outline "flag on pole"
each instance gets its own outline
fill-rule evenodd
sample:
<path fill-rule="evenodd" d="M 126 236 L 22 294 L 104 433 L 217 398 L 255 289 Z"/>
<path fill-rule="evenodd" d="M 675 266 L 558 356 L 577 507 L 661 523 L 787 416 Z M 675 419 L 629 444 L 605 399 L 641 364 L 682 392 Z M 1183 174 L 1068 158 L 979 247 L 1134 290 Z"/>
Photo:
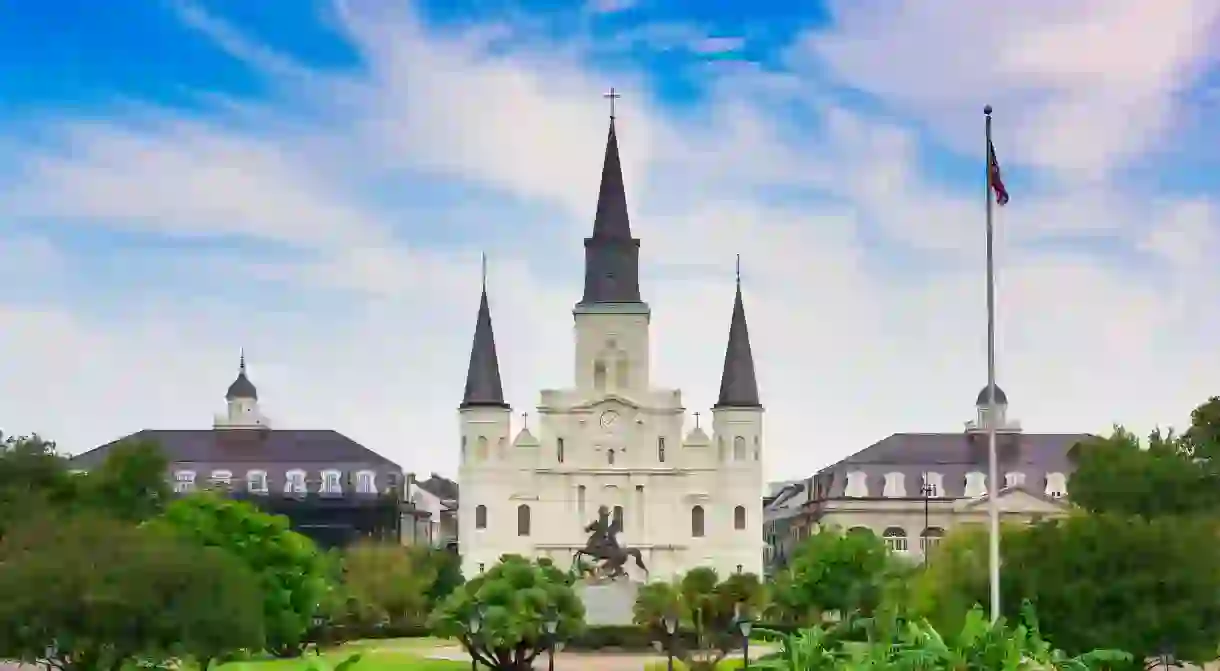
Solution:
<path fill-rule="evenodd" d="M 993 190 L 996 203 L 1001 206 L 1007 204 L 1009 200 L 1009 195 L 1002 181 L 1001 170 L 995 152 L 993 144 L 988 139 L 988 158 L 989 180 L 992 191 Z"/>

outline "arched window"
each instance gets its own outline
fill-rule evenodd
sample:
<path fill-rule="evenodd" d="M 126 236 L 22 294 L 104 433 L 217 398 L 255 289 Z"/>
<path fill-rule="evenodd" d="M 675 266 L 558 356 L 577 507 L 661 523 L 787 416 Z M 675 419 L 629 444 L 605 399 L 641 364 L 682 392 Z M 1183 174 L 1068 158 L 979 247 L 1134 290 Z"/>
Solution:
<path fill-rule="evenodd" d="M 557 462 L 562 464 L 564 461 L 564 452 L 565 444 L 563 438 L 557 438 L 556 450 Z"/>
<path fill-rule="evenodd" d="M 691 509 L 691 533 L 692 537 L 703 537 L 705 533 L 705 512 L 702 506 L 696 505 Z"/>
<path fill-rule="evenodd" d="M 499 459 L 503 459 L 507 456 L 506 453 L 506 438 L 500 437 L 497 442 L 497 452 L 496 457 Z"/>
<path fill-rule="evenodd" d="M 888 549 L 893 552 L 900 553 L 905 553 L 909 549 L 907 536 L 904 529 L 897 527 L 889 527 L 883 533 L 883 540 Z"/>
<path fill-rule="evenodd" d="M 628 388 L 629 376 L 629 368 L 627 359 L 621 355 L 616 362 L 615 382 L 616 386 L 620 390 Z"/>
<path fill-rule="evenodd" d="M 612 516 L 612 524 L 621 532 L 624 527 L 624 509 L 620 504 L 613 507 Z"/>
<path fill-rule="evenodd" d="M 583 484 L 577 487 L 577 511 L 581 521 L 582 525 L 587 523 L 584 519 L 586 507 L 586 488 Z"/>
<path fill-rule="evenodd" d="M 480 461 L 486 460 L 488 456 L 488 439 L 484 436 L 478 436 L 476 444 L 476 459 Z"/>
<path fill-rule="evenodd" d="M 610 448 L 607 452 L 608 465 L 615 465 L 615 450 Z"/>
<path fill-rule="evenodd" d="M 746 458 L 746 442 L 744 437 L 740 436 L 735 436 L 733 443 L 733 459 L 739 461 L 744 461 Z"/>
<path fill-rule="evenodd" d="M 872 530 L 868 527 L 862 526 L 854 526 L 849 528 L 847 532 L 849 534 L 865 533 L 872 534 Z"/>
<path fill-rule="evenodd" d="M 607 370 L 605 362 L 601 360 L 599 360 L 594 363 L 594 388 L 599 391 L 605 391 Z"/>
<path fill-rule="evenodd" d="M 1045 494 L 1049 497 L 1056 499 L 1063 498 L 1066 494 L 1066 479 L 1063 473 L 1053 472 L 1046 475 L 1046 481 Z"/>
<path fill-rule="evenodd" d="M 944 529 L 937 527 L 928 527 L 921 532 L 920 543 L 920 551 L 925 554 L 931 549 L 937 546 L 945 535 Z"/>
<path fill-rule="evenodd" d="M 740 505 L 735 507 L 734 512 L 734 528 L 737 530 L 744 530 L 746 527 L 747 516 L 746 515 L 746 508 Z"/>
<path fill-rule="evenodd" d="M 531 519 L 529 506 L 525 504 L 520 504 L 517 509 L 517 532 L 518 536 L 529 536 L 531 531 Z"/>
<path fill-rule="evenodd" d="M 460 454 L 463 461 L 467 458 L 467 437 L 463 435 L 460 441 Z"/>
<path fill-rule="evenodd" d="M 657 449 L 658 461 L 661 463 L 665 463 L 666 458 L 665 449 L 665 438 L 662 436 L 657 438 Z"/>
<path fill-rule="evenodd" d="M 475 509 L 475 529 L 485 529 L 487 526 L 487 508 L 483 505 L 478 505 Z"/>

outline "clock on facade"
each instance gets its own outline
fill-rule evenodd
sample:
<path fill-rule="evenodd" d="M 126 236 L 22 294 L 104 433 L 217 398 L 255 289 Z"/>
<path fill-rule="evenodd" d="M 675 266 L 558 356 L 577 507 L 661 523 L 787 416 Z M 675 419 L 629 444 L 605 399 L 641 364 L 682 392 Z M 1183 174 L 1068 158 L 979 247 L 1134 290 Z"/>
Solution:
<path fill-rule="evenodd" d="M 603 428 L 609 428 L 618 420 L 618 413 L 612 410 L 606 410 L 600 417 L 600 423 Z"/>

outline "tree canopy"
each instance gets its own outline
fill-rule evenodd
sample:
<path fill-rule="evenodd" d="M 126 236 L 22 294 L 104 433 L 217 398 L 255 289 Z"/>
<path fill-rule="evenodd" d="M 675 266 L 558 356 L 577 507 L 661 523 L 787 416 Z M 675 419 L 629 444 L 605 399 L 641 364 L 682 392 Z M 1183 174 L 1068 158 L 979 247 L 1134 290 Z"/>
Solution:
<path fill-rule="evenodd" d="M 135 659 L 155 661 L 189 656 L 204 662 L 238 649 L 261 647 L 263 640 L 263 613 L 250 605 L 258 586 L 254 574 L 222 550 L 198 548 L 149 527 L 134 527 L 109 517 L 52 515 L 15 526 L 0 545 L 0 653 L 0 657 L 47 664 L 65 671 L 117 670 Z"/>
<path fill-rule="evenodd" d="M 1110 436 L 1093 438 L 1076 445 L 1071 452 L 1075 467 L 1069 487 L 1072 502 L 1088 511 L 1152 517 L 1171 515 L 1215 515 L 1220 512 L 1220 397 L 1213 397 L 1192 412 L 1190 427 L 1180 435 L 1169 432 L 1153 431 L 1145 442 L 1121 427 L 1116 427 Z"/>
<path fill-rule="evenodd" d="M 1104 513 L 1077 515 L 1027 526 L 1005 527 L 1002 540 L 1004 563 L 1001 586 L 1005 616 L 1017 616 L 1023 599 L 1034 603 L 1043 632 L 1056 646 L 1076 655 L 1096 648 L 1117 648 L 1133 653 L 1138 660 L 1157 654 L 1168 644 L 1180 659 L 1208 661 L 1214 658 L 1220 630 L 1220 548 L 1216 541 L 1217 526 L 1210 518 L 1170 516 L 1151 519 Z M 988 597 L 986 532 L 970 530 L 950 534 L 918 581 L 914 608 L 942 627 L 955 628 L 971 604 L 986 603 Z"/>
<path fill-rule="evenodd" d="M 549 617 L 557 621 L 557 635 L 562 639 L 570 639 L 583 629 L 584 607 L 572 588 L 569 576 L 546 560 L 531 560 L 515 555 L 506 555 L 486 572 L 461 585 L 431 614 L 429 624 L 435 635 L 458 638 L 480 664 L 496 670 L 522 670 L 531 668 L 531 663 L 546 647 L 544 623 Z M 470 632 L 469 623 L 476 618 L 480 625 L 478 633 Z"/>
<path fill-rule="evenodd" d="M 306 642 L 306 636 L 329 591 L 330 566 L 310 539 L 291 530 L 285 518 L 264 513 L 250 503 L 232 500 L 214 492 L 202 492 L 171 501 L 157 522 L 200 546 L 220 548 L 232 554 L 259 577 L 261 598 L 265 617 L 267 648 L 277 654 L 295 654 Z"/>
<path fill-rule="evenodd" d="M 897 560 L 889 553 L 882 540 L 869 530 L 844 531 L 835 527 L 824 527 L 803 541 L 794 551 L 789 566 L 776 577 L 772 598 L 776 614 L 781 621 L 807 623 L 819 621 L 822 613 L 828 611 L 845 613 L 859 610 L 869 614 L 882 603 L 889 578 L 898 569 Z"/>
<path fill-rule="evenodd" d="M 711 669 L 742 642 L 740 636 L 732 626 L 738 617 L 756 617 L 762 609 L 766 596 L 764 588 L 756 575 L 750 573 L 734 574 L 721 581 L 714 568 L 700 567 L 690 570 L 674 583 L 653 582 L 640 587 L 634 607 L 634 618 L 637 623 L 650 629 L 659 641 L 665 634 L 663 620 L 667 617 L 676 617 L 681 626 L 695 633 L 696 648 L 692 650 L 675 650 L 692 669 Z"/>

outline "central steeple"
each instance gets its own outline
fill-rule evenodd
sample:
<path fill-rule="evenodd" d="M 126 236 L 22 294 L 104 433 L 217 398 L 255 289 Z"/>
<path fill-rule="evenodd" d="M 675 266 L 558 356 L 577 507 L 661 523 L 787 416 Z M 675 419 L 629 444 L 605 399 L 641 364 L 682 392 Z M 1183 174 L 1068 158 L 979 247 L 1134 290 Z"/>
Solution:
<path fill-rule="evenodd" d="M 585 239 L 585 274 L 584 291 L 580 306 L 589 306 L 597 304 L 641 304 L 639 284 L 639 240 L 633 238 L 631 233 L 614 119 L 612 113 L 606 146 L 594 226 L 592 236 Z"/>

